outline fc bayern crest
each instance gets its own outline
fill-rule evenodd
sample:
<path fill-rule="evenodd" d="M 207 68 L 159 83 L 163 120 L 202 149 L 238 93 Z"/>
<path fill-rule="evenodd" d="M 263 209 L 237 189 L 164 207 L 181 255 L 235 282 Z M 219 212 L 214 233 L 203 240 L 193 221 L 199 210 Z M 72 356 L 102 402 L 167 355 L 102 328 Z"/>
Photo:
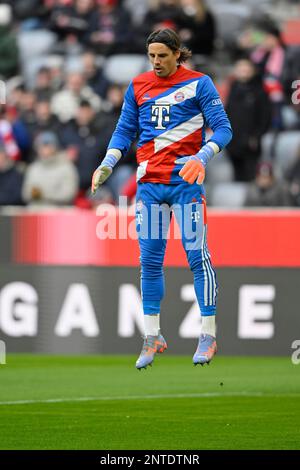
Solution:
<path fill-rule="evenodd" d="M 177 92 L 174 97 L 177 102 L 181 102 L 182 101 L 185 99 L 184 93 L 182 92 Z"/>

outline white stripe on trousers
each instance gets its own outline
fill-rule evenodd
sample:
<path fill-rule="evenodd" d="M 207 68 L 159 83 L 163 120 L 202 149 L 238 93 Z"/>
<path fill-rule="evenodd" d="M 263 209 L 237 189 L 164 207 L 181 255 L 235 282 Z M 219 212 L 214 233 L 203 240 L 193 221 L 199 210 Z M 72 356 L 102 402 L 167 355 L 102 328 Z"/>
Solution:
<path fill-rule="evenodd" d="M 204 225 L 204 231 L 201 250 L 202 254 L 202 266 L 204 274 L 204 302 L 205 306 L 211 305 L 215 305 L 216 299 L 216 278 L 215 273 L 212 267 L 210 259 L 210 254 L 208 250 L 206 240 L 207 242 L 207 225 Z"/>
<path fill-rule="evenodd" d="M 206 231 L 205 238 L 206 238 L 205 243 L 206 250 L 209 258 L 209 266 L 212 274 L 213 282 L 213 290 L 212 305 L 215 305 L 216 303 L 217 289 L 216 274 L 211 263 L 211 259 L 207 244 L 207 233 Z"/>
<path fill-rule="evenodd" d="M 207 305 L 208 301 L 208 278 L 205 266 L 204 256 L 204 252 L 205 236 L 206 226 L 204 225 L 203 235 L 202 242 L 201 250 L 202 262 L 202 267 L 204 275 L 204 305 Z"/>

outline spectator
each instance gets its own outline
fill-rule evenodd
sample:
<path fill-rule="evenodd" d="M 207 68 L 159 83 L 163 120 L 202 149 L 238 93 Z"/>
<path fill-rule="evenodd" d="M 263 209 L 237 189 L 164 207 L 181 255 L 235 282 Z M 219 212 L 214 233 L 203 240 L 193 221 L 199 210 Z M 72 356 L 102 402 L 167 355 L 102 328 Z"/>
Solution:
<path fill-rule="evenodd" d="M 10 138 L 8 134 L 5 139 L 5 143 L 7 144 L 7 150 L 8 152 L 14 160 L 20 159 L 24 161 L 27 161 L 31 146 L 30 135 L 26 126 L 22 121 L 19 116 L 18 109 L 14 106 L 7 105 L 5 111 L 5 117 L 7 124 L 7 131 L 9 128 L 12 134 Z M 13 152 L 14 146 L 15 148 L 15 152 Z M 13 143 L 12 138 L 15 142 L 15 144 Z"/>
<path fill-rule="evenodd" d="M 144 46 L 145 39 L 152 31 L 159 29 L 170 28 L 174 30 L 178 30 L 181 23 L 181 15 L 182 13 L 178 5 L 178 0 L 152 0 L 150 3 L 150 8 L 146 15 L 142 24 L 138 30 L 136 34 L 135 46 L 140 53 L 144 53 L 145 49 L 145 44 Z"/>
<path fill-rule="evenodd" d="M 153 31 L 157 29 L 169 28 L 177 30 L 179 25 L 181 21 L 180 16 L 182 13 L 180 9 L 178 4 L 178 0 L 158 0 L 150 2 L 152 3 L 149 11 L 146 16 L 144 20 L 144 31 L 145 35 L 149 34 Z"/>
<path fill-rule="evenodd" d="M 107 148 L 109 141 L 118 121 L 120 114 L 124 98 L 124 88 L 119 85 L 110 85 L 107 95 L 107 98 L 112 107 L 109 113 L 102 114 L 101 139 L 102 145 L 105 147 L 102 155 L 104 157 L 106 148 Z M 115 201 L 117 201 L 123 186 L 136 170 L 136 152 L 135 145 L 133 145 L 127 154 L 121 158 L 113 173 L 106 183 L 107 186 L 110 190 Z"/>
<path fill-rule="evenodd" d="M 127 10 L 120 4 L 118 0 L 96 0 L 98 7 L 98 11 L 94 14 L 92 24 L 89 33 L 89 45 L 98 53 L 104 55 L 109 55 L 117 53 L 123 53 L 130 52 L 132 46 L 131 42 L 133 29 L 130 16 Z"/>
<path fill-rule="evenodd" d="M 51 112 L 50 102 L 46 98 L 37 100 L 35 107 L 35 118 L 33 122 L 27 124 L 27 130 L 30 136 L 31 144 L 40 133 L 52 130 L 60 141 L 62 126 L 57 117 L 53 114 Z"/>
<path fill-rule="evenodd" d="M 34 91 L 37 97 L 37 99 L 49 99 L 53 96 L 54 90 L 51 84 L 51 73 L 49 68 L 45 66 L 42 66 L 38 71 L 37 76 L 36 74 L 35 80 Z"/>
<path fill-rule="evenodd" d="M 23 175 L 15 163 L 10 157 L 7 153 L 4 143 L 0 141 L 0 206 L 13 205 L 21 205 L 22 203 L 21 191 L 23 180 Z"/>
<path fill-rule="evenodd" d="M 272 207 L 289 206 L 291 203 L 289 192 L 285 184 L 276 180 L 271 163 L 267 162 L 263 162 L 257 165 L 257 171 L 255 180 L 249 187 L 246 197 L 245 206 L 264 207 Z"/>
<path fill-rule="evenodd" d="M 58 117 L 60 121 L 64 123 L 75 117 L 81 100 L 85 100 L 89 102 L 96 112 L 100 110 L 101 106 L 101 98 L 95 94 L 91 88 L 85 83 L 84 75 L 80 72 L 75 71 L 68 73 L 67 80 L 65 87 L 53 95 L 51 102 L 51 108 L 53 113 Z"/>
<path fill-rule="evenodd" d="M 51 78 L 51 86 L 54 91 L 58 91 L 62 89 L 64 85 L 64 79 L 65 81 L 63 69 L 64 61 L 63 57 L 58 55 L 50 55 L 49 57 L 48 55 L 46 62 L 46 67 L 50 69 L 49 70 Z"/>
<path fill-rule="evenodd" d="M 65 39 L 69 33 L 69 27 L 71 23 L 72 11 L 72 1 L 60 0 L 53 0 L 52 2 L 47 29 L 54 31 L 57 35 L 59 40 L 60 41 Z"/>
<path fill-rule="evenodd" d="M 291 46 L 286 50 L 284 67 L 282 79 L 284 86 L 285 93 L 285 97 L 289 104 L 291 99 L 291 95 L 295 88 L 295 81 L 298 80 L 297 84 L 298 90 L 298 97 L 299 95 L 300 63 L 300 38 L 298 46 Z"/>
<path fill-rule="evenodd" d="M 17 18 L 20 23 L 22 30 L 31 30 L 41 28 L 46 20 L 48 13 L 49 13 L 47 5 L 49 3 L 48 0 L 43 1 L 39 0 L 14 0 L 12 3 L 14 17 Z"/>
<path fill-rule="evenodd" d="M 300 207 L 300 147 L 298 153 L 298 158 L 293 166 L 291 167 L 286 176 L 287 180 L 289 183 L 289 189 L 291 200 L 293 206 Z"/>
<path fill-rule="evenodd" d="M 6 93 L 7 94 L 6 98 L 9 105 L 14 106 L 20 113 L 22 104 L 23 96 L 26 90 L 21 77 L 16 77 L 16 85 L 12 84 L 14 86 L 8 87 L 7 86 Z M 13 79 L 9 80 L 12 81 Z"/>
<path fill-rule="evenodd" d="M 21 152 L 16 139 L 13 128 L 12 123 L 7 118 L 6 114 L 6 110 L 2 109 L 0 112 L 0 139 L 4 146 L 7 154 L 10 159 L 15 161 L 21 159 Z"/>
<path fill-rule="evenodd" d="M 20 117 L 22 121 L 25 125 L 30 125 L 35 122 L 35 112 L 36 98 L 36 94 L 31 90 L 25 89 L 21 95 L 20 97 L 19 108 Z"/>
<path fill-rule="evenodd" d="M 73 164 L 65 158 L 63 154 L 59 152 L 58 145 L 58 141 L 54 133 L 50 132 L 43 132 L 36 138 L 35 145 L 37 156 L 37 160 L 29 165 L 25 177 L 22 193 L 24 201 L 32 205 L 42 206 L 53 205 L 51 206 L 71 205 L 76 195 L 78 188 L 78 177 L 77 172 Z"/>
<path fill-rule="evenodd" d="M 12 13 L 11 6 L 3 3 L 0 7 L 0 58 L 1 56 L 0 65 L 0 76 L 5 79 L 7 79 L 17 74 L 19 66 L 19 62 L 17 41 L 16 36 L 11 27 Z"/>
<path fill-rule="evenodd" d="M 264 38 L 264 34 L 258 30 L 256 23 L 250 20 L 241 31 L 237 34 L 235 43 L 231 45 L 234 48 L 230 51 L 232 56 L 237 60 L 242 56 L 249 56 L 256 48 L 261 46 Z"/>
<path fill-rule="evenodd" d="M 85 43 L 86 35 L 91 25 L 94 14 L 94 0 L 74 0 L 73 5 L 71 1 L 67 3 L 63 0 L 58 0 L 56 5 L 53 9 L 50 18 L 50 27 L 54 32 L 58 34 L 60 40 L 66 40 L 66 42 L 80 42 Z"/>
<path fill-rule="evenodd" d="M 96 61 L 96 56 L 94 52 L 90 51 L 86 51 L 81 57 L 83 65 L 83 71 L 86 82 L 89 87 L 98 95 L 103 98 L 105 98 L 108 88 L 109 84 L 108 80 L 104 77 L 102 69 L 97 66 Z"/>
<path fill-rule="evenodd" d="M 149 10 L 149 4 L 151 0 L 125 0 L 124 5 L 126 8 L 130 13 L 131 18 L 134 25 L 140 26 L 143 22 L 146 15 Z"/>
<path fill-rule="evenodd" d="M 95 118 L 96 117 L 95 112 L 91 105 L 88 101 L 82 101 L 77 111 L 75 118 L 68 123 L 62 130 L 62 142 L 63 146 L 67 151 L 69 158 L 73 161 L 77 168 L 79 176 L 79 186 L 81 190 L 89 190 L 91 177 L 95 168 L 99 163 L 99 156 L 106 148 L 103 142 L 103 139 Z"/>
<path fill-rule="evenodd" d="M 214 43 L 216 35 L 216 27 L 214 18 L 211 12 L 207 8 L 204 0 L 180 0 L 179 4 L 181 9 L 179 34 L 184 45 L 190 49 L 191 49 L 194 54 L 198 54 L 210 56 L 214 50 Z"/>
<path fill-rule="evenodd" d="M 235 180 L 240 181 L 252 181 L 255 176 L 256 165 L 260 156 L 262 135 L 269 129 L 271 117 L 270 104 L 268 97 L 263 88 L 261 80 L 256 73 L 255 66 L 247 59 L 241 59 L 235 64 L 234 73 L 234 78 L 230 88 L 226 109 L 233 129 L 233 138 L 226 148 L 233 165 L 235 173 Z"/>
<path fill-rule="evenodd" d="M 284 99 L 284 92 L 283 77 L 285 58 L 285 46 L 282 39 L 280 30 L 272 22 L 263 22 L 260 28 L 263 34 L 262 41 L 260 45 L 255 48 L 251 55 L 251 59 L 257 66 L 263 81 L 263 84 L 272 104 L 272 128 L 275 130 L 282 130 L 282 117 L 281 112 Z"/>

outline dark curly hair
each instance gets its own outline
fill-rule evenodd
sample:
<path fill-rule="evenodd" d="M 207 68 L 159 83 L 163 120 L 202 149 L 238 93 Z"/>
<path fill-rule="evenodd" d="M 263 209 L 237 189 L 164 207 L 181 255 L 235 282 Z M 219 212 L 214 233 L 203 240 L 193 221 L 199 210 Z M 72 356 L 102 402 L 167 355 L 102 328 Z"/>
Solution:
<path fill-rule="evenodd" d="M 168 29 L 163 29 L 157 30 L 151 33 L 147 39 L 146 44 L 147 51 L 151 43 L 161 43 L 166 45 L 170 49 L 174 52 L 180 51 L 180 55 L 178 61 L 179 64 L 183 63 L 192 56 L 192 52 L 186 47 L 181 47 L 180 39 L 177 33 L 174 30 L 166 28 Z"/>

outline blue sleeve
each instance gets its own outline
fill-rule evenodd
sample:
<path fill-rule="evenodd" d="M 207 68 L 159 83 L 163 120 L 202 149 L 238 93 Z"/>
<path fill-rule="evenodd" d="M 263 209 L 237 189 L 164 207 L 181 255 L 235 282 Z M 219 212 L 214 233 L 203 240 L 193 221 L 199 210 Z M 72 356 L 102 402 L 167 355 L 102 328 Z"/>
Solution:
<path fill-rule="evenodd" d="M 122 155 L 126 154 L 129 149 L 131 144 L 136 137 L 138 130 L 138 106 L 135 99 L 133 85 L 131 81 L 125 94 L 124 101 L 122 108 L 121 114 L 114 132 L 109 143 L 108 148 L 109 149 L 113 148 L 118 149 L 122 152 Z"/>
<path fill-rule="evenodd" d="M 229 143 L 232 137 L 232 129 L 227 115 L 225 111 L 219 95 L 210 77 L 204 76 L 199 81 L 197 88 L 197 96 L 206 124 L 213 130 L 213 135 L 208 141 L 216 143 L 221 150 Z"/>
<path fill-rule="evenodd" d="M 12 125 L 13 134 L 16 140 L 17 144 L 22 152 L 27 151 L 30 147 L 31 142 L 30 141 L 30 136 L 25 125 L 24 125 L 22 121 L 18 120 L 16 120 Z"/>

